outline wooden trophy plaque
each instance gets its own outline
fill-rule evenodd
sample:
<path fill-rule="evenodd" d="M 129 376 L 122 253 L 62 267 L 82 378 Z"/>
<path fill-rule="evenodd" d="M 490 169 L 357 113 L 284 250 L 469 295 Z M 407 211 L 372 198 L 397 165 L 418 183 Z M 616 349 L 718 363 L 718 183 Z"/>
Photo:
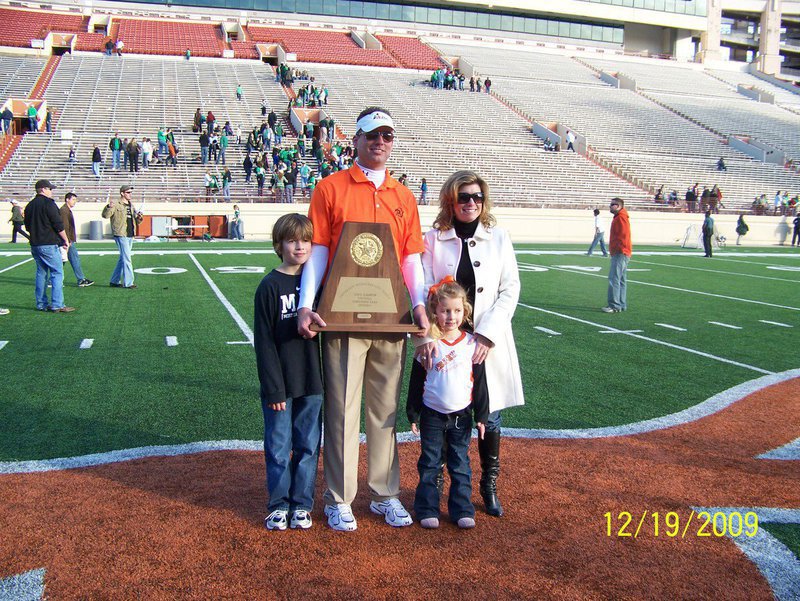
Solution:
<path fill-rule="evenodd" d="M 311 326 L 315 331 L 371 332 L 419 332 L 420 328 L 413 323 L 407 291 L 399 266 L 390 226 L 384 223 L 346 222 L 343 227 L 337 249 L 316 311 L 326 323 L 326 327 Z"/>

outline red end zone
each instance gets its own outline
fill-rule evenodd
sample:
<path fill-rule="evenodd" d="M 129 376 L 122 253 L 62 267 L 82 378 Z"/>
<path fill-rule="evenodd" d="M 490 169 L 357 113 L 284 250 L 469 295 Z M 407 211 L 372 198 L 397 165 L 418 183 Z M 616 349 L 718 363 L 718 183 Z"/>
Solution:
<path fill-rule="evenodd" d="M 267 532 L 262 525 L 265 503 L 263 458 L 259 453 L 225 452 L 142 460 L 68 471 L 0 476 L 3 534 L 0 546 L 0 578 L 44 567 L 48 599 L 399 598 L 479 598 L 626 599 L 682 598 L 773 599 L 769 584 L 729 537 L 702 537 L 697 515 L 683 536 L 668 536 L 663 522 L 656 536 L 652 514 L 674 512 L 686 525 L 693 507 L 745 507 L 800 508 L 800 473 L 795 462 L 754 458 L 800 436 L 800 378 L 756 392 L 718 413 L 689 424 L 636 436 L 586 440 L 505 440 L 500 485 L 507 516 L 497 520 L 478 512 L 476 530 L 462 531 L 446 522 L 437 532 L 414 527 L 394 531 L 369 511 L 364 487 L 353 507 L 360 524 L 357 533 L 335 533 L 325 526 L 318 499 L 311 531 Z M 410 508 L 416 483 L 417 444 L 403 444 L 401 450 L 403 501 Z M 644 514 L 638 536 L 620 536 L 618 513 L 629 512 L 633 520 L 624 532 L 633 533 Z M 607 511 L 615 518 L 610 537 L 607 528 Z"/>

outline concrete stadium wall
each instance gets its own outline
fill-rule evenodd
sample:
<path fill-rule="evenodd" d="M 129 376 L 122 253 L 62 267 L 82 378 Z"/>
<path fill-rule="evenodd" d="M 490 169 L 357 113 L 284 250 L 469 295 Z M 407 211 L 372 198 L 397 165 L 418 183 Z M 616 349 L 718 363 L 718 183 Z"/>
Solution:
<path fill-rule="evenodd" d="M 572 243 L 589 245 L 593 236 L 593 215 L 591 210 L 575 210 L 496 208 L 494 212 L 500 226 L 508 230 L 513 240 L 519 243 Z M 656 245 L 679 246 L 684 239 L 688 227 L 694 225 L 699 233 L 703 218 L 702 214 L 668 213 L 645 211 L 630 211 L 633 245 Z M 278 217 L 287 212 L 307 213 L 308 204 L 283 205 L 279 204 L 240 204 L 246 240 L 269 240 L 273 226 Z M 792 216 L 744 216 L 750 229 L 745 239 L 747 246 L 771 246 L 791 243 Z M 164 203 L 146 205 L 145 214 L 156 216 L 176 216 L 222 214 L 232 216 L 232 205 L 224 203 L 208 204 Z M 102 220 L 105 239 L 111 240 L 110 222 L 101 218 L 103 203 L 78 203 L 73 211 L 80 240 L 88 240 L 91 221 Z M 736 215 L 715 215 L 714 219 L 719 233 L 727 238 L 730 243 L 735 243 Z M 430 228 L 438 212 L 437 206 L 420 206 L 420 216 L 423 232 Z M 10 217 L 10 204 L 5 205 L 7 218 L 0 220 L 0 241 L 9 242 L 12 226 L 5 221 Z M 606 207 L 599 207 L 609 226 L 611 217 Z"/>

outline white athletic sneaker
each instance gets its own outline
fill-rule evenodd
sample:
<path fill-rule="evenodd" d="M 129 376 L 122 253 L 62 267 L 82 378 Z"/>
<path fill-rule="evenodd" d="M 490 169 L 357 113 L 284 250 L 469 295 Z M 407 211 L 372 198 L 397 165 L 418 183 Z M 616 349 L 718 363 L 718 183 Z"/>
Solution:
<path fill-rule="evenodd" d="M 290 528 L 295 529 L 309 529 L 312 525 L 312 520 L 309 512 L 302 510 L 296 510 L 291 513 L 290 524 Z"/>
<path fill-rule="evenodd" d="M 413 520 L 410 515 L 405 509 L 399 500 L 394 497 L 385 501 L 379 502 L 372 501 L 370 504 L 370 509 L 373 513 L 384 515 L 386 523 L 394 527 L 401 527 L 408 526 L 413 524 Z"/>
<path fill-rule="evenodd" d="M 357 528 L 357 524 L 352 512 L 350 505 L 346 504 L 339 504 L 335 505 L 325 505 L 324 514 L 328 517 L 328 525 L 333 529 L 339 531 L 355 531 Z"/>
<path fill-rule="evenodd" d="M 464 529 L 469 529 L 474 528 L 476 524 L 474 518 L 470 517 L 461 517 L 457 522 L 458 527 Z"/>
<path fill-rule="evenodd" d="M 285 510 L 277 509 L 268 515 L 264 522 L 265 526 L 268 530 L 280 530 L 282 531 L 287 529 L 287 511 Z"/>
<path fill-rule="evenodd" d="M 435 517 L 428 517 L 430 518 L 425 518 L 420 521 L 420 525 L 424 528 L 429 529 L 435 529 L 439 527 L 439 519 Z"/>

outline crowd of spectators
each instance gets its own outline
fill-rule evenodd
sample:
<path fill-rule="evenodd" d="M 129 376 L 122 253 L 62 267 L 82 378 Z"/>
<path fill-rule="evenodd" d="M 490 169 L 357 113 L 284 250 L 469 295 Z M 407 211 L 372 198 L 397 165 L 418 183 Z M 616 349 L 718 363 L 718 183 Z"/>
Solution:
<path fill-rule="evenodd" d="M 430 86 L 436 89 L 454 90 L 465 91 L 466 76 L 460 70 L 447 68 L 443 68 L 435 69 L 431 74 L 429 82 Z M 469 88 L 471 92 L 480 92 L 484 89 L 486 93 L 490 93 L 492 82 L 488 77 L 482 80 L 480 76 L 471 76 L 469 80 Z"/>

